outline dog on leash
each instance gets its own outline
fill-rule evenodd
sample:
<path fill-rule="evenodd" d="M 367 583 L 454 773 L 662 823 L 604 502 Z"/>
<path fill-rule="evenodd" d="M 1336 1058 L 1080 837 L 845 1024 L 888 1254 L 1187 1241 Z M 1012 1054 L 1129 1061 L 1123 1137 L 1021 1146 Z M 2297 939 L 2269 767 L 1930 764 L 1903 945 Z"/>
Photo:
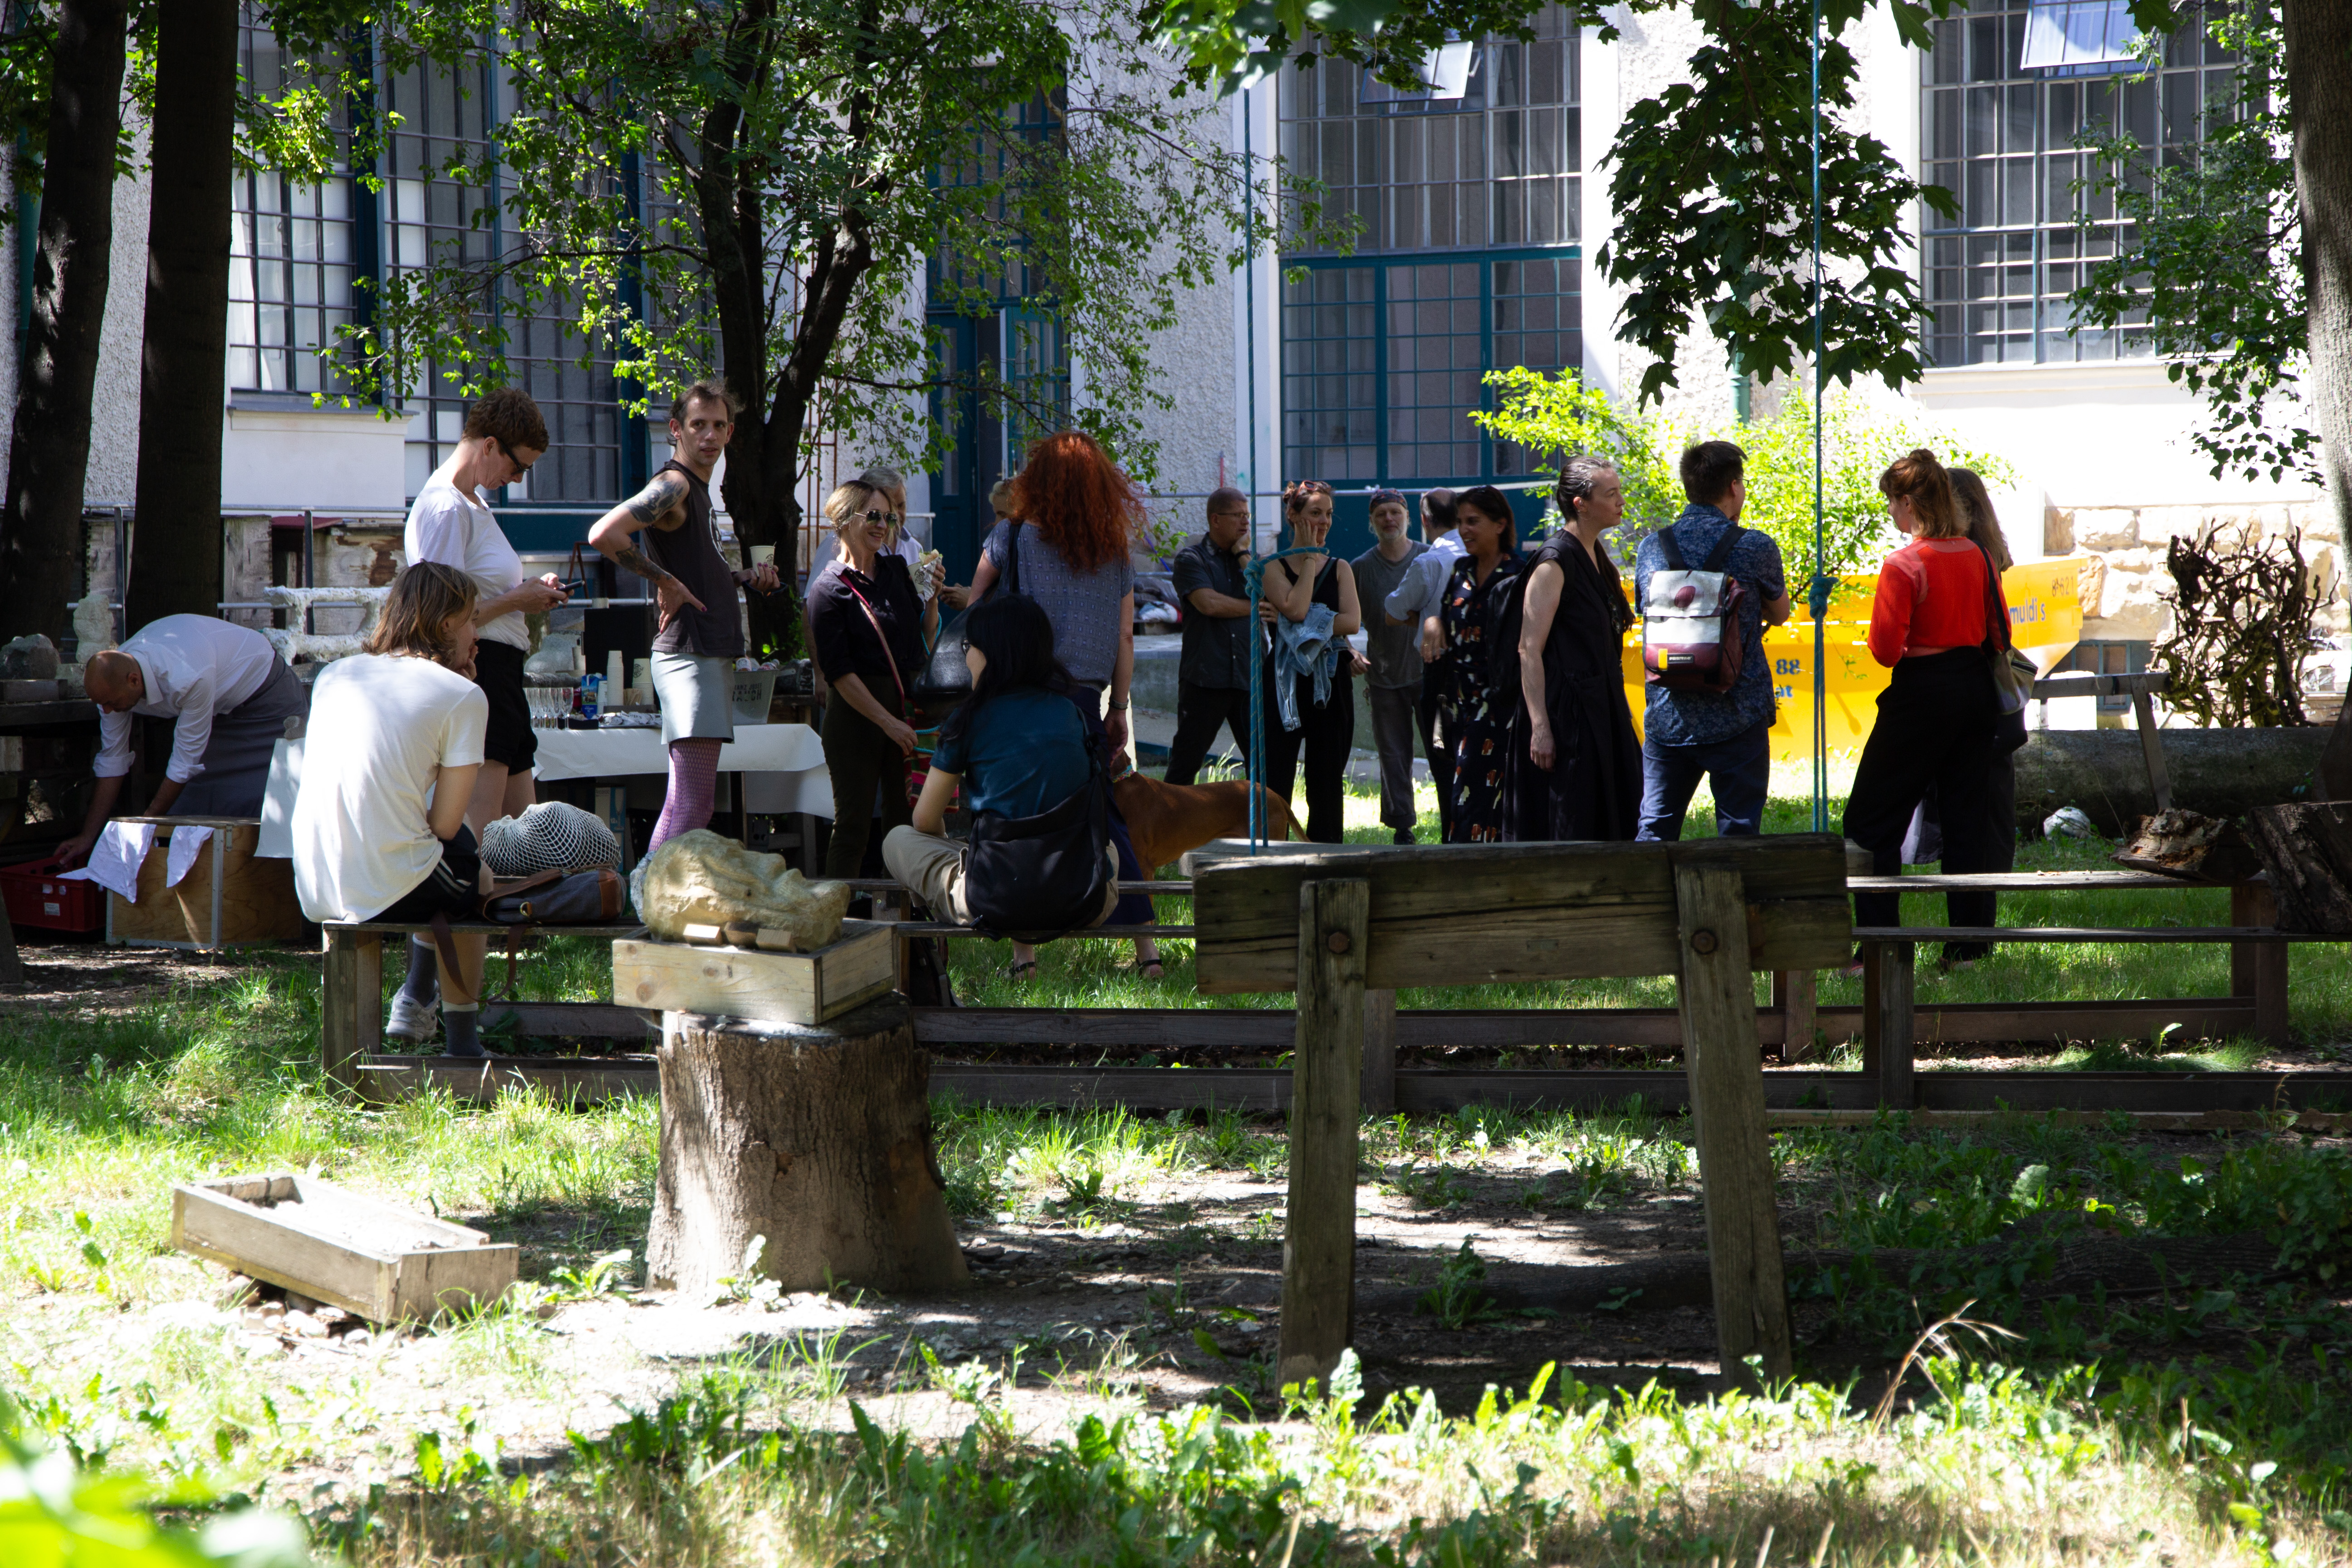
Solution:
<path fill-rule="evenodd" d="M 1249 784 L 1240 781 L 1175 786 L 1132 770 L 1111 785 L 1113 797 L 1126 824 L 1139 861 L 1148 874 L 1215 838 L 1246 837 L 1249 832 Z M 1265 806 L 1262 820 L 1268 839 L 1276 843 L 1307 837 L 1284 802 L 1265 785 L 1258 786 Z"/>

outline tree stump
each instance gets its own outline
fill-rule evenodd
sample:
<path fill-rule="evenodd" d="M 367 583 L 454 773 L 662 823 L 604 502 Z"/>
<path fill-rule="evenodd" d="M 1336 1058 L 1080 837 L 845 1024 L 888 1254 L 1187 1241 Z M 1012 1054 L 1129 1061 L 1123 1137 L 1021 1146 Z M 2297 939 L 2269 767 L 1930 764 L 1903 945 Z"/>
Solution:
<path fill-rule="evenodd" d="M 795 1291 L 847 1283 L 889 1291 L 925 1291 L 962 1286 L 969 1279 L 931 1144 L 927 1058 L 915 1046 L 907 1002 L 894 993 L 819 1027 L 668 1012 L 658 1056 L 661 1100 L 660 1163 L 646 1257 L 651 1282 L 689 1292 L 706 1292 L 723 1279 L 740 1275 L 754 1238 L 764 1238 L 755 1271 Z"/>
<path fill-rule="evenodd" d="M 2245 815 L 2246 834 L 2265 867 L 2276 905 L 2279 929 L 2300 931 L 2352 934 L 2352 800 L 2281 804 L 2255 808 Z"/>

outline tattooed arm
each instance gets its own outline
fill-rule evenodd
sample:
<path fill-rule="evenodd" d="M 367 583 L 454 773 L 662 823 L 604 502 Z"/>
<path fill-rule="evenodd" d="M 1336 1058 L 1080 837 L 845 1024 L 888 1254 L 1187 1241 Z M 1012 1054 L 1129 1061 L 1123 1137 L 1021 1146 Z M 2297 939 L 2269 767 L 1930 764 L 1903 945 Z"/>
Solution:
<path fill-rule="evenodd" d="M 688 605 L 699 610 L 707 607 L 672 574 L 647 557 L 633 538 L 635 531 L 646 526 L 671 531 L 684 522 L 686 482 L 678 474 L 667 470 L 657 474 L 639 494 L 606 513 L 590 531 L 587 542 L 603 555 L 654 584 L 663 626 Z"/>

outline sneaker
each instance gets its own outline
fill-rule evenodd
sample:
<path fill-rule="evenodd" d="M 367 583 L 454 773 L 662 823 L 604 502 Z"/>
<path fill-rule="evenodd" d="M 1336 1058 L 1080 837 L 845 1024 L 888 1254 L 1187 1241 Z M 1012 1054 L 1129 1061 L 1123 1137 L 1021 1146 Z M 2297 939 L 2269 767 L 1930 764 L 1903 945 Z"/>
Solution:
<path fill-rule="evenodd" d="M 1393 831 L 1392 844 L 1399 846 L 1411 846 L 1417 842 L 1412 828 L 1398 828 Z"/>
<path fill-rule="evenodd" d="M 430 1040 L 439 1032 L 438 1008 L 431 1003 L 418 1003 L 403 992 L 395 994 L 383 1032 L 388 1037 L 420 1042 Z"/>

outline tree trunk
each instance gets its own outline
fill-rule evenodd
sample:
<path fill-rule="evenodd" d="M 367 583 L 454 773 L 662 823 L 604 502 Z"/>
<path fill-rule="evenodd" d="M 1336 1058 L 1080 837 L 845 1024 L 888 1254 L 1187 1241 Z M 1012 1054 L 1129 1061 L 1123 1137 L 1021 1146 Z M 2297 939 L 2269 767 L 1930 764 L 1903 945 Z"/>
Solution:
<path fill-rule="evenodd" d="M 2173 807 L 2221 818 L 2235 817 L 2252 807 L 2292 800 L 2319 765 L 2331 731 L 2323 728 L 2305 727 L 2241 730 L 2164 730 L 2162 742 Z M 2021 830 L 2035 828 L 2051 814 L 2063 806 L 2078 806 L 2109 837 L 2123 837 L 2156 808 L 2139 735 L 2130 731 L 2053 731 L 2030 733 L 2027 745 L 2014 754 L 2015 811 Z"/>
<path fill-rule="evenodd" d="M 113 184 L 128 16 L 124 0 L 68 0 L 58 13 L 43 194 L 30 316 L 25 333 L 4 513 L 0 513 L 0 625 L 14 633 L 41 632 L 60 642 L 69 630 L 68 603 L 80 588 L 81 515 L 91 430 L 91 404 L 110 279 Z"/>
<path fill-rule="evenodd" d="M 2352 801 L 2265 805 L 2246 814 L 2246 832 L 2267 871 L 2280 930 L 2352 934 Z"/>
<path fill-rule="evenodd" d="M 137 475 L 132 570 L 125 602 L 129 629 L 176 612 L 216 616 L 223 585 L 221 500 L 233 130 L 237 76 L 238 8 L 236 0 L 175 0 L 161 9 Z"/>
<path fill-rule="evenodd" d="M 647 1250 L 649 1279 L 692 1294 L 707 1292 L 722 1279 L 755 1273 L 798 1291 L 849 1283 L 893 1292 L 959 1288 L 969 1280 L 931 1146 L 926 1056 L 915 1047 L 906 1000 L 892 994 L 818 1027 L 670 1013 L 659 1051 L 661 1135 L 656 1192 Z M 757 1264 L 744 1266 L 757 1241 Z"/>
<path fill-rule="evenodd" d="M 2352 122 L 2344 112 L 2352 97 L 2352 5 L 2344 0 L 2285 0 L 2282 14 L 2294 163 L 2302 225 L 2310 362 L 2307 392 L 2312 416 L 2323 444 L 2322 461 L 2329 513 L 2341 538 L 2352 524 Z"/>

